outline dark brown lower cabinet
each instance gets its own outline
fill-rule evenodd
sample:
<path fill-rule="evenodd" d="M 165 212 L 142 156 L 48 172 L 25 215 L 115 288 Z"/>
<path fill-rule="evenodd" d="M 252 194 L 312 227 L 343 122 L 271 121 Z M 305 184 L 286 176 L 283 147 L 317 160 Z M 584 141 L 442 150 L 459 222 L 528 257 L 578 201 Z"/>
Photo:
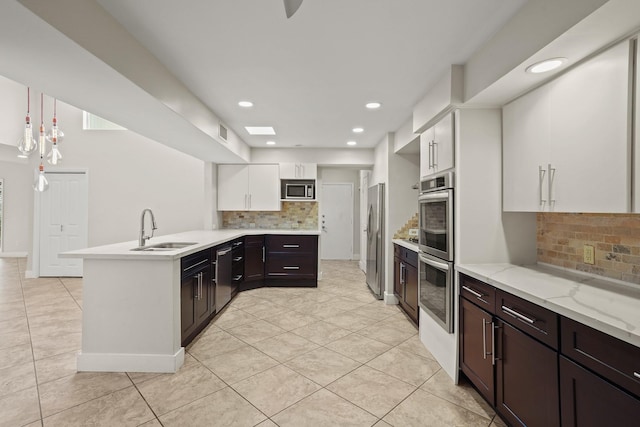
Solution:
<path fill-rule="evenodd" d="M 411 319 L 417 324 L 419 320 L 418 297 L 418 286 L 417 253 L 394 243 L 394 293 L 399 302 L 399 304 Z"/>
<path fill-rule="evenodd" d="M 558 386 L 558 353 L 552 349 L 532 338 L 504 321 L 497 319 L 496 344 L 496 409 L 511 425 L 536 426 L 554 427 L 560 425 Z"/>
<path fill-rule="evenodd" d="M 181 341 L 183 345 L 192 339 L 201 330 L 206 326 L 207 322 L 215 313 L 215 307 L 212 302 L 214 298 L 215 286 L 211 279 L 211 250 L 209 249 L 184 257 L 181 261 L 181 286 L 180 290 L 181 300 Z"/>
<path fill-rule="evenodd" d="M 584 368 L 560 355 L 560 379 L 562 426 L 577 427 L 624 426 L 638 425 L 640 417 L 640 401 L 631 395 Z"/>
<path fill-rule="evenodd" d="M 244 277 L 244 282 L 241 286 L 242 290 L 255 288 L 262 285 L 264 278 L 265 254 L 265 240 L 263 235 L 257 236 L 246 236 L 245 240 Z"/>
<path fill-rule="evenodd" d="M 478 390 L 491 405 L 495 407 L 495 390 L 494 367 L 491 348 L 492 344 L 491 339 L 492 315 L 463 298 L 460 298 L 460 363 L 461 369 L 465 374 L 476 386 Z"/>

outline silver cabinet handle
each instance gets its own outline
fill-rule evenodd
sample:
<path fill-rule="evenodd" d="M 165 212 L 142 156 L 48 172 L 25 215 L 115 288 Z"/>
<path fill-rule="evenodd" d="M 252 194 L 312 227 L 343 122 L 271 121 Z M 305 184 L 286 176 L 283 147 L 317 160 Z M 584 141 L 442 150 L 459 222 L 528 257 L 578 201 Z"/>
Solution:
<path fill-rule="evenodd" d="M 265 248 L 263 245 L 262 250 L 262 261 L 264 264 L 265 260 Z"/>
<path fill-rule="evenodd" d="M 431 141 L 429 142 L 428 161 L 428 168 L 431 169 L 432 169 L 432 153 L 433 141 Z"/>
<path fill-rule="evenodd" d="M 244 258 L 241 256 L 237 256 L 239 257 L 236 257 L 232 260 L 235 262 L 241 261 Z"/>
<path fill-rule="evenodd" d="M 546 201 L 543 198 L 542 190 L 543 186 L 544 176 L 545 178 L 546 171 L 540 164 L 539 167 L 539 206 L 543 206 Z"/>
<path fill-rule="evenodd" d="M 400 284 L 403 285 L 404 285 L 404 271 L 405 267 L 403 263 L 401 261 L 400 266 Z"/>
<path fill-rule="evenodd" d="M 245 210 L 246 209 L 248 209 L 248 194 L 245 194 L 244 203 Z"/>
<path fill-rule="evenodd" d="M 223 256 L 227 254 L 231 251 L 231 248 L 227 248 L 217 251 L 217 256 Z"/>
<path fill-rule="evenodd" d="M 528 323 L 533 325 L 536 321 L 536 319 L 533 319 L 514 310 L 506 306 L 502 305 L 502 310 L 507 313 L 515 317 Z"/>
<path fill-rule="evenodd" d="M 634 371 L 633 375 L 635 376 L 633 377 L 640 378 L 640 373 Z"/>
<path fill-rule="evenodd" d="M 249 209 L 251 209 L 252 203 L 252 196 L 253 195 L 249 194 Z"/>
<path fill-rule="evenodd" d="M 463 284 L 462 288 L 472 294 L 479 299 L 481 299 L 484 295 L 464 285 Z"/>
<path fill-rule="evenodd" d="M 486 326 L 487 324 L 485 319 L 483 317 L 482 322 L 482 334 L 483 354 L 483 359 L 485 359 L 485 361 L 487 357 L 486 344 Z"/>
<path fill-rule="evenodd" d="M 549 169 L 548 178 L 548 191 L 549 207 L 551 208 L 552 204 L 556 203 L 555 202 L 552 195 L 553 181 L 554 181 L 556 169 L 551 167 L 553 165 L 549 164 L 548 165 L 548 171 Z"/>
<path fill-rule="evenodd" d="M 283 269 L 286 270 L 298 270 L 301 268 L 298 266 L 284 266 Z"/>
<path fill-rule="evenodd" d="M 299 248 L 300 246 L 301 245 L 295 244 L 283 244 L 283 248 Z"/>

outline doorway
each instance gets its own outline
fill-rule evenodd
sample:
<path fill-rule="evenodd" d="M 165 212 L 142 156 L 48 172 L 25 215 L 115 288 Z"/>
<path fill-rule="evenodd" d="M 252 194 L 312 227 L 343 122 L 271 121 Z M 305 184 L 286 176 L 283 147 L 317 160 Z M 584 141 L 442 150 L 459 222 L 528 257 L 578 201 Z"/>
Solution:
<path fill-rule="evenodd" d="M 353 183 L 324 183 L 322 187 L 320 206 L 321 214 L 321 259 L 336 260 L 349 260 L 353 259 L 353 218 L 354 188 Z"/>
<path fill-rule="evenodd" d="M 86 172 L 47 172 L 46 176 L 49 183 L 49 190 L 39 194 L 39 275 L 51 277 L 81 277 L 83 273 L 82 259 L 72 258 L 59 258 L 59 253 L 72 250 L 86 248 L 88 243 L 88 185 Z"/>

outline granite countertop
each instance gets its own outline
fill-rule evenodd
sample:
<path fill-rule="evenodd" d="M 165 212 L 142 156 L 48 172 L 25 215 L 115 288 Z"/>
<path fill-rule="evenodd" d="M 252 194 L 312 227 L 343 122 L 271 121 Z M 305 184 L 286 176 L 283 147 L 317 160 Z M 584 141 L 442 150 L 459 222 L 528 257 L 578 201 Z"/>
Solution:
<path fill-rule="evenodd" d="M 419 248 L 418 244 L 404 239 L 392 239 L 392 243 L 397 244 L 415 252 L 419 252 Z"/>
<path fill-rule="evenodd" d="M 634 345 L 640 347 L 640 286 L 586 275 L 543 264 L 520 266 L 509 264 L 460 264 L 455 266 L 458 272 L 463 273 L 536 304 Z"/>
<path fill-rule="evenodd" d="M 195 242 L 195 244 L 180 249 L 157 251 L 131 251 L 139 245 L 137 240 L 65 252 L 60 254 L 60 257 L 67 258 L 102 259 L 159 260 L 165 261 L 177 259 L 210 247 L 227 242 L 236 238 L 248 235 L 283 234 L 294 235 L 320 235 L 319 230 L 288 229 L 221 229 L 217 230 L 197 230 L 174 234 L 154 237 L 147 241 L 146 246 L 167 242 Z"/>

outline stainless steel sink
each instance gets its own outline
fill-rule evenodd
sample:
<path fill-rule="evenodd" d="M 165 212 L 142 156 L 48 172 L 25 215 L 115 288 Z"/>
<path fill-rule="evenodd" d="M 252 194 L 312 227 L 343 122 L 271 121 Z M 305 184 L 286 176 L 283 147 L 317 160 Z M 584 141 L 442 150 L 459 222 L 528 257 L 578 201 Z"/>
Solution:
<path fill-rule="evenodd" d="M 163 242 L 165 243 L 160 243 L 152 245 L 137 247 L 130 250 L 132 251 L 168 251 L 178 249 L 197 244 L 198 243 L 192 242 Z"/>

